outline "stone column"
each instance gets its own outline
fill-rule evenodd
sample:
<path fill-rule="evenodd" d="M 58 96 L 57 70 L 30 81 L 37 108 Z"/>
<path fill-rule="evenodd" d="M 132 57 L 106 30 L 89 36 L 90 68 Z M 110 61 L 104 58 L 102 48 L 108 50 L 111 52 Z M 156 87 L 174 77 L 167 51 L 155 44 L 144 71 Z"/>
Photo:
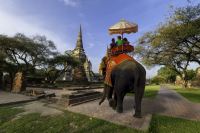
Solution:
<path fill-rule="evenodd" d="M 23 79 L 22 75 L 23 76 L 22 72 L 17 72 L 14 79 L 13 84 L 12 92 L 17 93 L 18 93 L 22 91 L 22 77 Z"/>

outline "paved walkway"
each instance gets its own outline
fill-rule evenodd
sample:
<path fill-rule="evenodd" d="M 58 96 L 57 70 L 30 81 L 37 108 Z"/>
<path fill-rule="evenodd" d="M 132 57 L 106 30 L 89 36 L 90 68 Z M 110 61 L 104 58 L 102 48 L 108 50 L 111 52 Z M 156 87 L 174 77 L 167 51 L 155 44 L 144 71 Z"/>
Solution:
<path fill-rule="evenodd" d="M 187 119 L 192 120 L 200 120 L 200 104 L 196 104 L 189 101 L 185 98 L 179 94 L 172 90 L 168 89 L 165 87 L 161 87 L 160 92 L 159 90 L 158 94 L 154 100 L 148 99 L 149 98 L 144 98 L 142 104 L 142 112 L 143 118 L 141 119 L 137 119 L 133 117 L 134 110 L 133 109 L 134 97 L 126 96 L 124 102 L 124 112 L 121 114 L 116 113 L 116 111 L 112 110 L 109 106 L 107 100 L 100 106 L 98 104 L 99 100 L 94 101 L 83 104 L 76 106 L 68 107 L 68 110 L 79 113 L 87 115 L 92 117 L 96 117 L 102 119 L 118 124 L 124 125 L 130 127 L 142 130 L 144 130 L 148 129 L 151 119 L 151 115 L 153 114 L 157 114 L 175 117 Z"/>
<path fill-rule="evenodd" d="M 143 118 L 138 119 L 133 117 L 134 112 L 133 105 L 134 101 L 134 97 L 128 96 L 126 96 L 124 100 L 124 112 L 121 114 L 117 113 L 116 111 L 109 107 L 107 99 L 106 101 L 99 106 L 98 104 L 99 100 L 94 101 L 83 104 L 76 106 L 68 107 L 67 109 L 70 111 L 79 113 L 87 115 L 93 117 L 106 120 L 117 124 L 126 126 L 137 129 L 142 130 L 147 130 L 149 126 L 149 124 L 151 120 L 151 116 L 152 116 L 148 110 L 148 108 L 152 108 L 150 106 L 152 105 L 153 101 L 147 99 L 143 99 L 143 107 L 144 105 L 145 109 L 143 109 Z"/>
<path fill-rule="evenodd" d="M 154 108 L 152 111 L 152 113 L 160 114 L 170 116 L 182 118 L 192 120 L 200 120 L 200 104 L 191 102 L 189 101 L 185 98 L 173 90 L 167 89 L 166 87 L 162 87 L 158 93 L 157 97 L 155 99 L 154 104 Z"/>
<path fill-rule="evenodd" d="M 0 91 L 0 105 L 5 105 L 19 103 L 21 102 L 32 101 L 36 99 L 34 98 L 20 94 L 13 93 L 2 91 Z"/>

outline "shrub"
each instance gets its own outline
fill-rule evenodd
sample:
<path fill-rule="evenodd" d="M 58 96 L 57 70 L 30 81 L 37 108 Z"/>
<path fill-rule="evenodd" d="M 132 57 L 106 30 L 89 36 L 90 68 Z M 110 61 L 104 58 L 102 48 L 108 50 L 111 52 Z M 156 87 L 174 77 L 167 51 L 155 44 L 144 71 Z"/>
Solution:
<path fill-rule="evenodd" d="M 166 82 L 164 77 L 160 76 L 156 76 L 152 78 L 151 83 L 154 84 L 158 85 Z"/>

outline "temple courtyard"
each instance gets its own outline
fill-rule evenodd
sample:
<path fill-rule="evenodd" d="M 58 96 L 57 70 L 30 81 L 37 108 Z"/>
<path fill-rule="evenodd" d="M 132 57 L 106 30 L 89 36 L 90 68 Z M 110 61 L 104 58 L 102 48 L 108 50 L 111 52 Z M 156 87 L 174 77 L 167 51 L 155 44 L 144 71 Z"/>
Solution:
<path fill-rule="evenodd" d="M 133 107 L 134 98 L 133 94 L 129 94 L 125 97 L 124 104 L 124 111 L 122 114 L 116 113 L 113 109 L 109 107 L 107 100 L 102 105 L 98 106 L 99 99 L 86 102 L 72 106 L 64 106 L 60 104 L 56 104 L 51 98 L 39 98 L 39 99 L 24 95 L 4 92 L 0 91 L 0 132 L 27 132 L 25 131 L 34 132 L 103 132 L 105 131 L 114 132 L 167 132 L 167 131 L 182 132 L 188 133 L 189 132 L 198 133 L 200 130 L 200 104 L 192 102 L 187 99 L 168 86 L 151 86 L 150 88 L 146 87 L 146 91 L 144 97 L 142 105 L 142 113 L 143 117 L 139 119 L 133 117 L 134 112 Z M 64 92 L 66 95 L 67 91 L 66 90 L 62 90 L 44 89 L 48 93 L 55 93 L 56 97 L 60 97 Z M 101 93 L 102 89 L 95 89 Z"/>

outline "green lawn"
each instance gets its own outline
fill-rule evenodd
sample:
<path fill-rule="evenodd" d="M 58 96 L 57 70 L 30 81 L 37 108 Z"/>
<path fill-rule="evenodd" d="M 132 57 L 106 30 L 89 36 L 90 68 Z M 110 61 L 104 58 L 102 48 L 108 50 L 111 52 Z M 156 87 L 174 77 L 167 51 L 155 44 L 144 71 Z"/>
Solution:
<path fill-rule="evenodd" d="M 156 98 L 155 97 L 160 89 L 160 86 L 158 85 L 147 85 L 146 87 L 145 85 L 145 90 L 144 97 L 152 98 Z"/>
<path fill-rule="evenodd" d="M 194 88 L 185 88 L 178 86 L 170 86 L 170 88 L 174 89 L 174 90 L 189 100 L 193 102 L 200 103 L 200 89 Z"/>
<path fill-rule="evenodd" d="M 9 106 L 7 107 L 0 107 L 0 125 L 1 125 L 5 122 L 10 120 L 17 114 L 21 112 L 23 112 L 23 110 L 22 109 L 10 107 Z"/>
<path fill-rule="evenodd" d="M 0 122 L 1 120 L 0 127 L 0 133 L 108 133 L 140 133 L 142 132 L 133 129 L 118 125 L 102 120 L 94 118 L 92 118 L 82 115 L 65 111 L 63 115 L 55 116 L 41 116 L 38 113 L 30 114 L 23 116 L 23 117 L 13 121 L 12 119 L 16 114 L 20 112 L 19 109 L 5 108 L 0 108 Z"/>
<path fill-rule="evenodd" d="M 168 117 L 164 116 L 154 115 L 152 118 L 151 125 L 150 123 L 149 133 L 200 133 L 200 121 L 194 121 L 186 120 L 178 118 Z"/>
<path fill-rule="evenodd" d="M 146 87 L 145 85 L 145 90 L 144 97 L 149 98 L 155 98 L 155 97 L 157 94 L 160 88 L 160 86 L 158 85 L 147 85 Z M 130 96 L 135 94 L 131 93 L 128 93 L 129 94 L 126 94 Z"/>
<path fill-rule="evenodd" d="M 53 116 L 40 116 L 40 114 L 35 113 L 26 115 L 16 120 L 12 120 L 16 114 L 22 112 L 22 110 L 14 108 L 8 107 L 2 108 L 1 106 L 0 111 L 0 121 L 1 119 L 0 128 L 0 132 L 3 133 L 141 133 L 143 132 L 139 131 L 133 129 L 118 125 L 102 120 L 94 118 L 88 117 L 87 116 L 65 111 L 63 115 Z M 193 121 L 176 118 L 157 115 L 153 115 L 149 130 L 150 131 L 144 132 L 147 133 L 199 133 L 200 129 L 200 121 Z M 3 117 L 3 122 L 2 120 Z"/>

